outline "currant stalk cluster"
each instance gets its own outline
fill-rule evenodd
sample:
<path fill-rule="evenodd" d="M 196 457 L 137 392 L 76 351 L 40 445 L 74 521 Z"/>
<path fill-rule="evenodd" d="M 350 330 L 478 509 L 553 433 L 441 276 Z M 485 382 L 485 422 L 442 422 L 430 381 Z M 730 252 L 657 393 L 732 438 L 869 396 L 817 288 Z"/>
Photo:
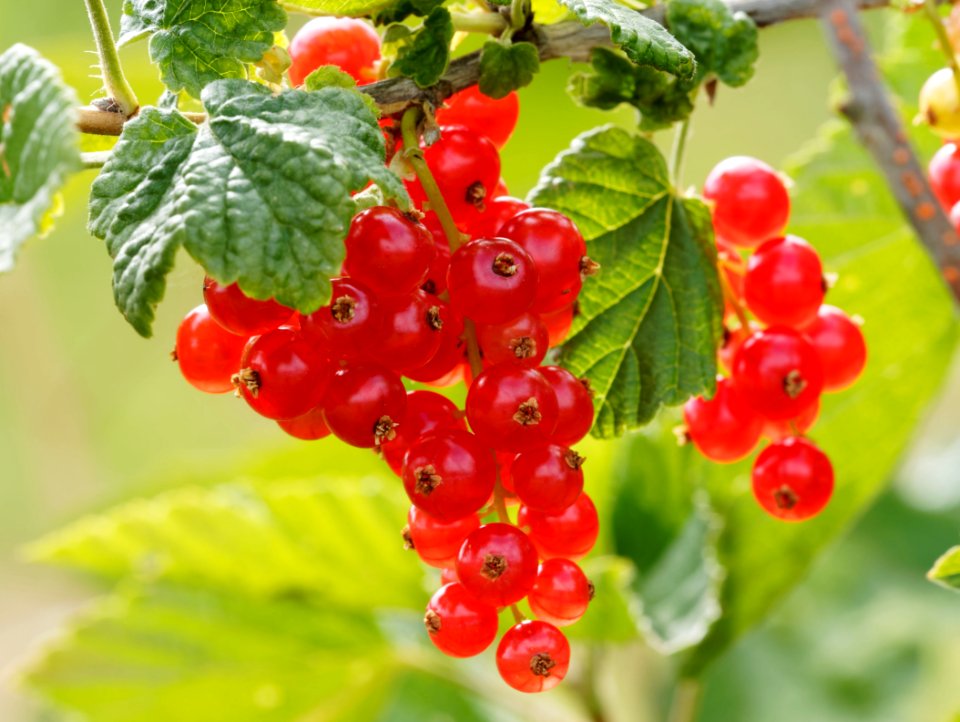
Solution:
<path fill-rule="evenodd" d="M 514 93 L 496 102 L 470 89 L 455 96 L 438 113 L 440 140 L 418 151 L 427 170 L 404 181 L 418 211 L 376 205 L 356 214 L 346 237 L 342 275 L 332 280 L 331 302 L 310 315 L 299 314 L 275 302 L 249 299 L 238 287 L 205 280 L 203 304 L 187 314 L 178 331 L 175 356 L 186 379 L 202 391 L 222 394 L 236 389 L 254 411 L 277 422 L 287 433 L 307 441 L 333 435 L 352 446 L 375 449 L 402 481 L 411 503 L 403 538 L 425 563 L 442 570 L 441 586 L 428 603 L 424 621 L 429 638 L 443 652 L 456 657 L 474 656 L 491 646 L 499 634 L 499 612 L 510 607 L 515 622 L 501 637 L 495 659 L 503 680 L 520 691 L 537 692 L 556 686 L 566 675 L 571 649 L 560 627 L 573 623 L 585 613 L 594 589 L 575 560 L 589 553 L 598 535 L 597 511 L 584 489 L 583 457 L 571 448 L 591 430 L 594 412 L 590 388 L 562 367 L 541 365 L 549 347 L 561 342 L 569 330 L 584 276 L 596 270 L 577 227 L 564 215 L 509 197 L 500 177 L 499 149 L 512 134 L 519 108 Z M 312 21 L 291 41 L 291 79 L 296 85 L 321 64 L 336 64 L 362 82 L 372 80 L 378 39 L 366 24 L 355 20 L 323 18 Z M 406 391 L 402 378 L 439 388 L 466 381 L 468 392 L 464 411 L 435 390 Z M 408 154 L 409 133 L 398 137 L 392 120 L 381 123 L 395 152 Z M 535 619 L 527 619 L 517 606 L 525 598 Z"/>
<path fill-rule="evenodd" d="M 818 417 L 821 393 L 845 390 L 860 376 L 866 361 L 866 344 L 858 323 L 840 309 L 822 303 L 829 286 L 816 250 L 806 241 L 794 235 L 783 235 L 790 213 L 789 193 L 781 177 L 765 163 L 749 157 L 731 157 L 718 164 L 706 179 L 703 195 L 711 205 L 725 302 L 725 340 L 719 351 L 719 362 L 729 375 L 720 377 L 713 398 L 695 397 L 684 406 L 685 434 L 707 459 L 726 464 L 749 456 L 763 436 L 771 442 L 756 458 L 752 473 L 753 494 L 764 510 L 778 519 L 797 522 L 815 516 L 826 506 L 834 490 L 834 472 L 827 455 L 805 436 Z"/>

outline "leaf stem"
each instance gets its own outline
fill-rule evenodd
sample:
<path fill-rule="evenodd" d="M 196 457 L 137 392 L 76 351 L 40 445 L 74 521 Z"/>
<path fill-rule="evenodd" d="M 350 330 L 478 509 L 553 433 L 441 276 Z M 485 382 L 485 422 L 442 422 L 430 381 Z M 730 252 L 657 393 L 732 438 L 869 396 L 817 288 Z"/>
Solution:
<path fill-rule="evenodd" d="M 106 9 L 103 0 L 85 0 L 86 8 L 96 44 L 105 89 L 108 95 L 117 105 L 124 117 L 129 118 L 136 114 L 139 104 L 136 95 L 124 75 Z"/>
<path fill-rule="evenodd" d="M 501 14 L 494 12 L 483 12 L 473 13 L 451 12 L 451 17 L 455 31 L 499 35 L 508 28 L 509 24 Z"/>
<path fill-rule="evenodd" d="M 697 719 L 703 690 L 701 680 L 691 677 L 681 677 L 674 692 L 669 718 L 670 722 L 693 722 Z"/>
<path fill-rule="evenodd" d="M 683 162 L 690 125 L 690 119 L 688 118 L 680 123 L 675 132 L 674 136 L 670 162 L 670 171 L 674 186 L 679 190 L 682 179 Z"/>
<path fill-rule="evenodd" d="M 938 9 L 937 0 L 924 0 L 924 9 L 926 14 L 932 25 L 937 36 L 938 43 L 946 59 L 948 66 L 952 71 L 959 99 L 960 97 L 960 68 L 949 37 Z"/>

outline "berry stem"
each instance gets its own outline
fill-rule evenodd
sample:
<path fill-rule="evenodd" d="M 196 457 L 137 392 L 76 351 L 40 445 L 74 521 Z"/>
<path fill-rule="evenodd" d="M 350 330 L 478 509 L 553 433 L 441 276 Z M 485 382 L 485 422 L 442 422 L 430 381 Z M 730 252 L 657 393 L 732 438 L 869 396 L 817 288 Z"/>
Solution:
<path fill-rule="evenodd" d="M 109 98 L 115 102 L 121 114 L 126 118 L 132 117 L 139 110 L 139 103 L 135 94 L 124 75 L 106 9 L 103 0 L 84 0 L 97 48 L 104 87 Z"/>
<path fill-rule="evenodd" d="M 924 10 L 934 29 L 938 43 L 945 57 L 948 66 L 952 71 L 953 76 L 957 89 L 958 97 L 960 97 L 960 65 L 957 60 L 949 37 L 938 9 L 937 0 L 924 0 Z"/>
<path fill-rule="evenodd" d="M 728 278 L 721 268 L 719 270 L 719 276 L 724 299 L 731 305 L 743 329 L 749 330 L 750 326 L 746 312 L 742 304 L 733 289 Z"/>
<path fill-rule="evenodd" d="M 452 12 L 451 16 L 453 24 L 455 30 L 463 32 L 488 34 L 498 36 L 510 26 L 505 18 L 497 12 L 486 12 L 472 13 Z"/>

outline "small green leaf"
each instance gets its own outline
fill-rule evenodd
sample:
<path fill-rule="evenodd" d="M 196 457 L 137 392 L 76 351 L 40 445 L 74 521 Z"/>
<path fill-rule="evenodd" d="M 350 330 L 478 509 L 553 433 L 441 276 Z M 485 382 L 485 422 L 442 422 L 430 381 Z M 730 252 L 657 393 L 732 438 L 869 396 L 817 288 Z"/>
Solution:
<path fill-rule="evenodd" d="M 353 77 L 341 70 L 338 66 L 332 65 L 324 65 L 311 72 L 306 78 L 303 86 L 306 91 L 313 92 L 329 86 L 353 89 L 357 87 L 356 81 Z"/>
<path fill-rule="evenodd" d="M 401 22 L 411 16 L 420 17 L 428 16 L 434 9 L 443 6 L 443 0 L 397 0 L 374 16 L 374 22 L 378 25 L 387 25 Z"/>
<path fill-rule="evenodd" d="M 626 7 L 613 0 L 560 0 L 561 4 L 573 11 L 584 24 L 603 23 L 610 28 L 613 42 L 621 47 L 630 59 L 639 65 L 649 65 L 657 69 L 671 73 L 681 78 L 692 78 L 696 69 L 696 62 L 692 53 L 679 42 L 660 24 L 637 11 Z"/>
<path fill-rule="evenodd" d="M 198 128 L 174 110 L 146 109 L 126 126 L 113 154 L 92 187 L 90 206 L 90 231 L 105 241 L 114 260 L 114 293 L 118 306 L 137 331 L 147 337 L 178 247 L 183 246 L 212 276 L 225 283 L 237 281 L 247 294 L 258 299 L 270 298 L 308 313 L 329 300 L 329 278 L 339 272 L 343 256 L 343 241 L 357 207 L 350 195 L 374 179 L 388 198 L 407 198 L 400 181 L 384 167 L 384 141 L 374 116 L 358 92 L 331 86 L 315 92 L 287 91 L 275 96 L 263 86 L 239 80 L 222 80 L 209 85 L 201 96 L 210 120 Z"/>
<path fill-rule="evenodd" d="M 122 45 L 150 35 L 150 58 L 159 65 L 163 82 L 173 92 L 185 90 L 197 99 L 206 85 L 218 79 L 247 77 L 246 64 L 259 62 L 274 45 L 274 33 L 283 29 L 287 21 L 286 13 L 275 0 L 222 0 L 214 4 L 204 0 L 124 0 L 120 39 Z"/>
<path fill-rule="evenodd" d="M 511 92 L 527 85 L 532 81 L 540 66 L 539 54 L 535 45 L 528 42 L 520 42 L 507 45 L 496 41 L 489 41 L 483 46 L 480 62 L 480 70 L 479 89 L 483 94 L 495 99 L 503 98 Z"/>
<path fill-rule="evenodd" d="M 940 557 L 928 573 L 928 579 L 940 585 L 955 591 L 960 591 L 960 546 L 956 546 L 949 550 Z"/>
<path fill-rule="evenodd" d="M 59 70 L 28 46 L 17 44 L 0 55 L 0 272 L 12 270 L 19 247 L 31 237 L 48 233 L 62 203 L 59 193 L 68 176 L 80 168 L 79 139 L 74 123 L 74 111 L 77 101 L 73 91 L 64 85 Z"/>
<path fill-rule="evenodd" d="M 446 8 L 438 7 L 432 10 L 425 20 L 421 28 L 404 38 L 399 45 L 396 58 L 389 68 L 389 75 L 410 77 L 420 87 L 428 87 L 438 82 L 448 68 L 450 60 L 450 46 L 454 33 L 454 29 L 450 13 Z"/>
<path fill-rule="evenodd" d="M 679 405 L 692 395 L 713 390 L 716 372 L 716 347 L 721 334 L 722 307 L 709 210 L 697 200 L 677 198 L 669 182 L 665 161 L 653 143 L 620 128 L 604 127 L 583 134 L 544 171 L 529 200 L 532 204 L 557 209 L 575 220 L 587 242 L 589 256 L 601 264 L 601 273 L 584 284 L 572 333 L 561 352 L 562 363 L 579 376 L 587 376 L 595 392 L 597 404 L 596 434 L 607 438 L 648 422 L 662 405 Z"/>
<path fill-rule="evenodd" d="M 393 6 L 398 0 L 281 0 L 281 4 L 289 10 L 314 15 L 331 16 L 368 17 Z"/>
<path fill-rule="evenodd" d="M 667 5 L 666 16 L 667 26 L 676 38 L 695 55 L 697 63 L 696 82 L 701 82 L 711 75 L 715 75 L 724 83 L 733 87 L 743 86 L 753 75 L 755 63 L 759 55 L 757 43 L 757 28 L 752 19 L 743 12 L 731 12 L 728 6 L 719 0 L 671 0 Z"/>

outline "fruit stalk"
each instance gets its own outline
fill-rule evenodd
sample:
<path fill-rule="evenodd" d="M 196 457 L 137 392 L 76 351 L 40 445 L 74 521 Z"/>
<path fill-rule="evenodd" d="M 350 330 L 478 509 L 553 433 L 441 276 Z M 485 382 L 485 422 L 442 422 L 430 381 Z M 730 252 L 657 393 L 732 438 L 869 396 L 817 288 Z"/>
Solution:
<path fill-rule="evenodd" d="M 102 0 L 84 0 L 97 48 L 104 87 L 110 100 L 116 102 L 117 113 L 128 119 L 137 113 L 140 104 L 133 90 L 124 75 L 106 9 Z"/>
<path fill-rule="evenodd" d="M 938 9 L 938 5 L 937 0 L 924 0 L 924 9 L 926 14 L 932 25 L 937 36 L 938 43 L 944 55 L 948 66 L 951 70 L 957 90 L 958 97 L 960 97 L 960 68 L 951 42 Z"/>

